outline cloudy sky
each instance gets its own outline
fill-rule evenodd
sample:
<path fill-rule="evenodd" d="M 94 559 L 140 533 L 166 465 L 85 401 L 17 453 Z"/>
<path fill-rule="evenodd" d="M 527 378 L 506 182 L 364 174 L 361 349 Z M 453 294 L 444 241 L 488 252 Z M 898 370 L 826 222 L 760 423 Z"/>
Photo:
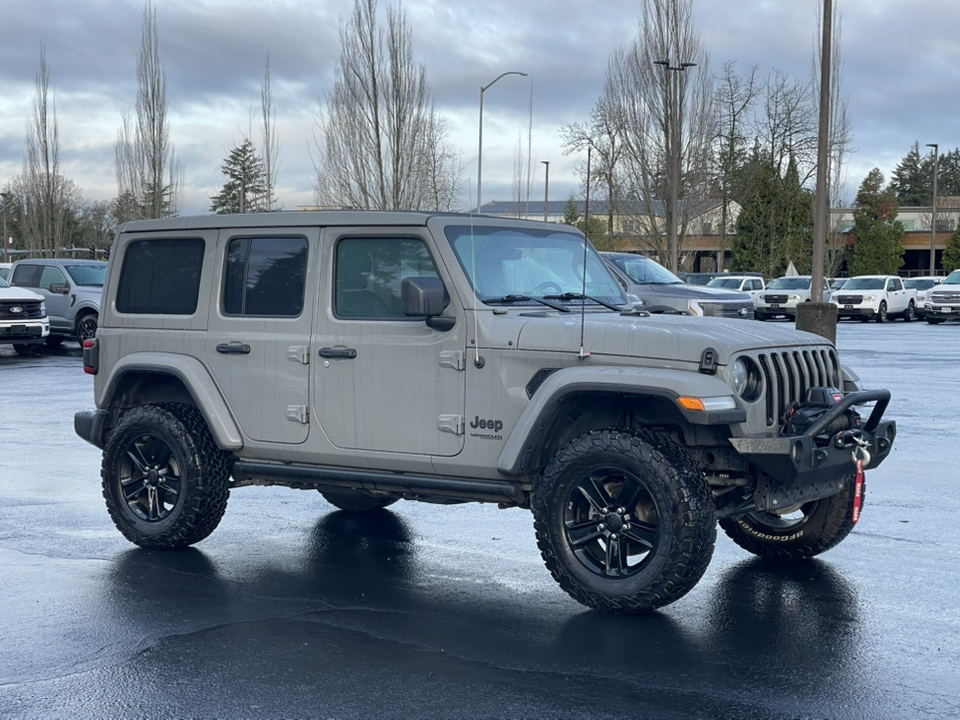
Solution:
<path fill-rule="evenodd" d="M 529 78 L 506 77 L 484 94 L 483 201 L 511 198 L 514 148 L 529 124 L 532 91 L 533 158 L 539 171 L 533 197 L 543 197 L 543 161 L 550 161 L 550 198 L 563 199 L 578 187 L 573 170 L 581 158 L 563 156 L 559 128 L 586 119 L 600 91 L 609 53 L 637 35 L 640 0 L 404 0 L 403 5 L 438 109 L 448 120 L 450 143 L 461 152 L 464 165 L 463 210 L 476 194 L 478 89 L 508 69 L 526 72 Z M 184 213 L 205 213 L 224 180 L 219 168 L 226 154 L 251 130 L 257 140 L 260 84 L 269 52 L 280 143 L 279 200 L 286 209 L 313 202 L 311 144 L 320 101 L 331 82 L 339 51 L 338 28 L 353 6 L 352 0 L 155 0 L 162 61 L 166 70 L 171 137 L 185 170 Z M 144 2 L 135 0 L 0 0 L 0 187 L 21 171 L 41 48 L 45 48 L 59 124 L 63 173 L 81 187 L 86 201 L 115 197 L 114 146 L 123 111 L 133 109 Z M 960 146 L 960 1 L 951 0 L 833 0 L 842 18 L 843 93 L 847 96 L 856 149 L 850 161 L 848 197 L 871 168 L 879 167 L 887 177 L 913 143 L 939 143 L 942 152 Z M 761 76 L 776 69 L 798 79 L 808 78 L 817 35 L 817 8 L 823 0 L 695 0 L 695 16 L 714 74 L 730 59 L 742 70 L 757 64 Z"/>

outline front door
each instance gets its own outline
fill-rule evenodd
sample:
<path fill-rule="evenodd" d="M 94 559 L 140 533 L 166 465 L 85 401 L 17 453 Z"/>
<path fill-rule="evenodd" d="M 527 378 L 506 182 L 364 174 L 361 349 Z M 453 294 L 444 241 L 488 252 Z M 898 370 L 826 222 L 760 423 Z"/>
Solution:
<path fill-rule="evenodd" d="M 315 291 L 317 271 L 310 248 L 317 246 L 318 230 L 308 228 L 294 233 L 259 229 L 252 232 L 224 231 L 220 232 L 218 256 L 226 258 L 223 267 L 217 271 L 217 302 L 211 302 L 207 333 L 206 360 L 244 435 L 250 440 L 277 443 L 304 443 L 308 435 L 310 338 Z"/>
<path fill-rule="evenodd" d="M 423 237 L 416 234 L 385 233 L 373 230 L 368 234 L 330 238 L 333 264 L 324 274 L 328 296 L 321 304 L 327 311 L 319 314 L 314 349 L 313 405 L 325 435 L 333 445 L 343 449 L 449 456 L 458 454 L 463 446 L 465 318 L 459 316 L 452 330 L 442 331 L 427 327 L 423 318 L 408 318 L 401 313 L 401 281 L 407 277 L 443 277 Z M 445 314 L 452 314 L 452 304 Z"/>

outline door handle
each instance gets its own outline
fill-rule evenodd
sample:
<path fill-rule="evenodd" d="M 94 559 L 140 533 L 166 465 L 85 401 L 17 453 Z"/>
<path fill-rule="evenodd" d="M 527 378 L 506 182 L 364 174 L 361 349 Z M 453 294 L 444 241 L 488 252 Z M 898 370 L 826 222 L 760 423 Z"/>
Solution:
<path fill-rule="evenodd" d="M 249 354 L 251 350 L 250 345 L 233 342 L 231 343 L 222 343 L 217 345 L 216 349 L 218 353 L 225 354 Z"/>
<path fill-rule="evenodd" d="M 357 350 L 352 348 L 340 348 L 324 347 L 319 350 L 320 357 L 327 358 L 334 358 L 353 359 L 357 357 Z"/>

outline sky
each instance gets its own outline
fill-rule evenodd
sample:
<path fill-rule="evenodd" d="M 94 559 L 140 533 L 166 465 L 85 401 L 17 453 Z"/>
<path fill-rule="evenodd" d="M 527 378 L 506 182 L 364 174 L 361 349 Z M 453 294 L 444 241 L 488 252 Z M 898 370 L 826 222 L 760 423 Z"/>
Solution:
<path fill-rule="evenodd" d="M 462 155 L 463 172 L 462 210 L 475 206 L 480 88 L 505 71 L 527 72 L 527 77 L 507 76 L 484 93 L 482 201 L 511 200 L 515 149 L 532 127 L 533 199 L 544 198 L 545 162 L 549 162 L 549 196 L 554 201 L 580 191 L 575 169 L 586 158 L 563 153 L 560 129 L 586 120 L 600 93 L 609 54 L 637 37 L 641 0 L 402 0 L 418 60 L 423 63 L 437 109 L 448 121 L 448 143 Z M 353 8 L 353 0 L 155 0 L 160 54 L 167 80 L 168 116 L 175 152 L 184 170 L 183 214 L 204 214 L 225 180 L 220 168 L 229 151 L 248 136 L 260 142 L 260 87 L 269 54 L 280 149 L 277 192 L 281 207 L 290 209 L 314 203 L 312 149 L 322 97 L 331 88 L 339 52 L 338 30 Z M 46 55 L 60 138 L 62 173 L 81 188 L 85 201 L 108 200 L 116 195 L 114 151 L 122 113 L 134 111 L 144 0 L 0 0 L 0 187 L 21 173 L 42 47 Z M 960 146 L 960 2 L 953 0 L 833 0 L 843 22 L 839 45 L 854 148 L 847 165 L 849 201 L 870 168 L 878 167 L 887 178 L 914 142 L 939 144 L 942 153 Z M 733 61 L 741 72 L 756 64 L 760 77 L 777 70 L 797 79 L 808 79 L 819 33 L 818 12 L 823 0 L 694 0 L 694 19 L 710 62 L 694 71 L 718 74 L 724 62 Z M 381 14 L 390 0 L 379 0 Z"/>

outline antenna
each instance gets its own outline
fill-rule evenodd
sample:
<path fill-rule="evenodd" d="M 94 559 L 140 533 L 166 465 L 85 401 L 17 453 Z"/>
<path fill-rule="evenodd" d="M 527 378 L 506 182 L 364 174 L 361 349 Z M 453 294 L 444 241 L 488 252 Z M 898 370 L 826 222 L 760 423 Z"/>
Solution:
<path fill-rule="evenodd" d="M 586 174 L 586 198 L 585 202 L 583 258 L 582 275 L 581 310 L 580 349 L 578 359 L 584 359 L 591 354 L 584 349 L 584 339 L 585 317 L 587 261 L 588 256 L 587 249 L 588 242 L 587 233 L 589 226 L 589 207 L 591 148 L 588 145 L 587 169 Z"/>
<path fill-rule="evenodd" d="M 470 216 L 471 262 L 471 280 L 474 293 L 473 306 L 475 359 L 474 363 L 475 367 L 480 368 L 482 366 L 479 354 L 479 343 L 478 304 L 478 292 L 476 278 L 476 254 L 474 230 L 474 213 L 471 209 Z M 469 187 L 470 183 L 468 179 L 468 192 L 472 196 L 472 188 Z M 479 205 L 476 212 L 479 212 Z"/>

